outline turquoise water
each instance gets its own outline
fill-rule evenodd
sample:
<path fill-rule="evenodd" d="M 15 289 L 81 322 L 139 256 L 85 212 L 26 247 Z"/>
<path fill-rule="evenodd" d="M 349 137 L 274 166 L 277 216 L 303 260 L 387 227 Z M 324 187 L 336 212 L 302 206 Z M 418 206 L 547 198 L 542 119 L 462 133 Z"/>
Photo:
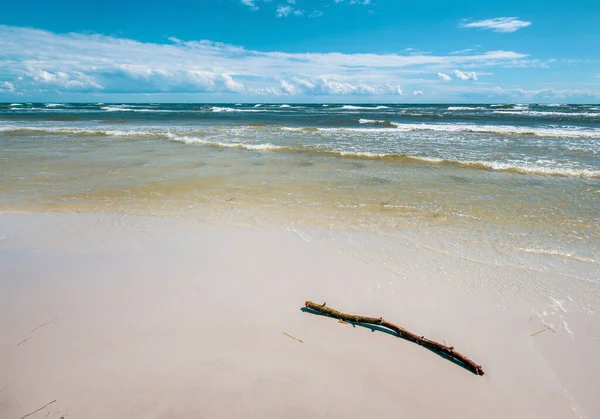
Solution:
<path fill-rule="evenodd" d="M 228 217 L 260 223 L 294 223 L 373 230 L 419 226 L 439 228 L 485 243 L 600 260 L 600 105 L 417 105 L 177 104 L 22 104 L 0 104 L 0 211 L 78 210 L 184 214 L 199 217 Z"/>

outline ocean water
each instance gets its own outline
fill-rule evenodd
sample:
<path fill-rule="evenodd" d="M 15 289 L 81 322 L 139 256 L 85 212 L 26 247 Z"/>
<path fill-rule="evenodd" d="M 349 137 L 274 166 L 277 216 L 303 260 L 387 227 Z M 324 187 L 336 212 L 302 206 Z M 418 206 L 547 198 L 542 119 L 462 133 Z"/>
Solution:
<path fill-rule="evenodd" d="M 567 256 L 596 263 L 600 260 L 600 105 L 394 105 L 282 104 L 98 104 L 0 103 L 0 212 L 70 211 L 113 211 L 184 215 L 209 219 L 227 217 L 235 221 L 263 224 L 281 223 L 390 232 L 404 227 L 438 229 L 480 244 Z"/>

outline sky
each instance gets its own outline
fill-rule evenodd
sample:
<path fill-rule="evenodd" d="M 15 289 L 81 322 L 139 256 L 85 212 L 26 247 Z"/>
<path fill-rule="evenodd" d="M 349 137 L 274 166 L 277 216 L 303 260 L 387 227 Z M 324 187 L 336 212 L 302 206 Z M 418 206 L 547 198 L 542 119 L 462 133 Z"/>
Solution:
<path fill-rule="evenodd" d="M 461 1 L 341 0 L 67 0 L 5 0 L 0 15 L 0 102 L 228 102 L 461 103 L 600 103 L 600 3 L 596 0 Z"/>

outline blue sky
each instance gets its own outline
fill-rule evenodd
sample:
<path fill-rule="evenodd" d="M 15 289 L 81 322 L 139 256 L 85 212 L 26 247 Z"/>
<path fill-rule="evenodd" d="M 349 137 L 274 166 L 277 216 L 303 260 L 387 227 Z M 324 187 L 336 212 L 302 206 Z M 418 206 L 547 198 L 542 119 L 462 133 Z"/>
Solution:
<path fill-rule="evenodd" d="M 596 1 L 481 1 L 319 0 L 153 0 L 140 1 L 86 0 L 22 1 L 10 0 L 3 3 L 0 18 L 0 101 L 46 101 L 305 102 L 543 102 L 600 103 L 600 3 Z"/>

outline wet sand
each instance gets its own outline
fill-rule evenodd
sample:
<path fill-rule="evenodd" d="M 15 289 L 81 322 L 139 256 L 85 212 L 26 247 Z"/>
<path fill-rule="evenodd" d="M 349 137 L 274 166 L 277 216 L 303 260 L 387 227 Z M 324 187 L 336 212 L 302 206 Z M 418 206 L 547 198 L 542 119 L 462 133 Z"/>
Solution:
<path fill-rule="evenodd" d="M 405 232 L 396 236 L 338 230 L 285 228 L 252 228 L 174 218 L 128 215 L 51 213 L 0 217 L 0 417 L 21 417 L 55 400 L 30 418 L 179 418 L 202 417 L 277 418 L 589 418 L 600 416 L 600 366 L 599 265 L 548 255 L 498 253 L 495 249 L 473 248 L 458 239 Z M 319 301 L 346 312 L 383 317 L 410 330 L 453 346 L 482 365 L 487 375 L 479 377 L 425 349 L 387 334 L 300 311 L 305 300 Z"/>

